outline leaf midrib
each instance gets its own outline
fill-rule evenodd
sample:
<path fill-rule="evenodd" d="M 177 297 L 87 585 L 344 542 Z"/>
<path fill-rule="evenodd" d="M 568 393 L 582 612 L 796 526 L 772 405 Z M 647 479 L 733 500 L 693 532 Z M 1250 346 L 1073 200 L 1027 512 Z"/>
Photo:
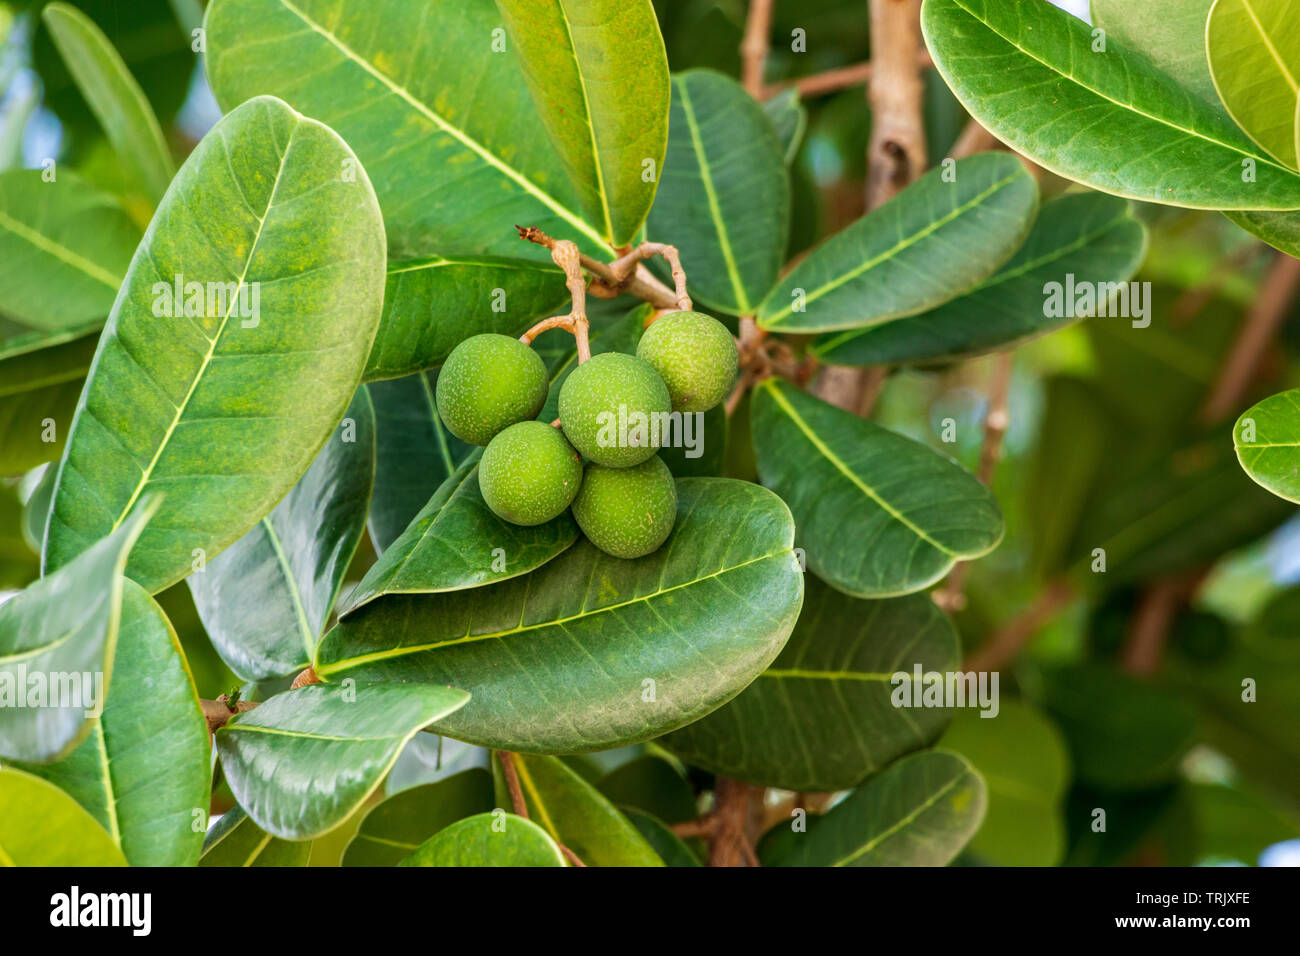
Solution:
<path fill-rule="evenodd" d="M 95 263 L 47 237 L 0 211 L 0 225 L 37 248 L 55 257 L 92 278 L 116 291 L 121 282 L 121 277 L 113 275 Z"/>

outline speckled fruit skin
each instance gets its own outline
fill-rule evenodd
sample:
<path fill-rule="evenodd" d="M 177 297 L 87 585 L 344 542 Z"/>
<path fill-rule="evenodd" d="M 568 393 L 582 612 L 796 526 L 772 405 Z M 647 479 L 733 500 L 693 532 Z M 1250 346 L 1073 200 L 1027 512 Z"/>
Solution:
<path fill-rule="evenodd" d="M 686 412 L 704 412 L 725 399 L 734 384 L 738 368 L 738 350 L 735 340 L 724 325 L 708 315 L 694 311 L 672 313 L 660 317 L 643 333 L 636 354 L 655 368 L 668 386 L 674 410 Z"/>
<path fill-rule="evenodd" d="M 471 444 L 486 445 L 508 425 L 536 418 L 545 402 L 548 389 L 548 374 L 543 360 L 528 345 L 504 335 L 486 333 L 467 338 L 453 349 L 439 373 L 436 388 L 436 402 L 440 418 L 453 435 Z"/>
<path fill-rule="evenodd" d="M 583 478 L 583 467 L 580 457 L 559 430 L 544 422 L 526 421 L 509 426 L 492 439 L 482 456 L 478 472 L 480 491 L 491 510 L 505 520 L 518 525 L 530 526 L 544 523 L 562 514 L 578 494 Z"/>
<path fill-rule="evenodd" d="M 584 475 L 582 487 L 573 503 L 573 512 L 579 526 L 588 539 L 604 552 L 619 558 L 638 558 L 652 553 L 662 545 L 673 529 L 677 513 L 677 494 L 674 480 L 667 466 L 656 456 L 632 468 L 621 469 L 588 464 Z"/>
<path fill-rule="evenodd" d="M 608 412 L 617 420 L 620 405 L 626 406 L 626 413 L 641 412 L 649 415 L 671 412 L 671 402 L 667 386 L 652 366 L 635 356 L 610 352 L 596 355 L 573 371 L 561 387 L 559 399 L 559 415 L 565 434 L 582 455 L 594 463 L 616 468 L 630 468 L 655 455 L 657 445 L 636 446 L 601 444 L 601 413 Z"/>

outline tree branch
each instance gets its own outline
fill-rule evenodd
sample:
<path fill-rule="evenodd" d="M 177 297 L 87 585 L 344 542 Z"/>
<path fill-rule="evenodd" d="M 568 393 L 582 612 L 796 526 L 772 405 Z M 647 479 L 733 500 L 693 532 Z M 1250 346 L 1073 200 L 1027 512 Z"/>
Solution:
<path fill-rule="evenodd" d="M 740 49 L 742 60 L 742 82 L 745 89 L 756 99 L 761 99 L 764 91 L 764 70 L 766 58 L 768 52 L 773 0 L 750 0 L 743 39 Z"/>
<path fill-rule="evenodd" d="M 674 291 L 655 278 L 649 271 L 638 267 L 630 276 L 619 277 L 610 265 L 580 253 L 579 260 L 581 267 L 598 278 L 600 282 L 594 282 L 590 292 L 598 297 L 611 298 L 625 292 L 652 304 L 657 308 L 674 310 L 678 309 L 678 297 Z M 537 228 L 516 226 L 521 239 L 532 242 L 553 250 L 559 241 Z"/>
<path fill-rule="evenodd" d="M 999 671 L 1012 662 L 1028 642 L 1048 622 L 1075 598 L 1074 586 L 1063 576 L 1049 583 L 1031 605 L 967 657 L 963 666 L 967 671 L 984 672 Z"/>

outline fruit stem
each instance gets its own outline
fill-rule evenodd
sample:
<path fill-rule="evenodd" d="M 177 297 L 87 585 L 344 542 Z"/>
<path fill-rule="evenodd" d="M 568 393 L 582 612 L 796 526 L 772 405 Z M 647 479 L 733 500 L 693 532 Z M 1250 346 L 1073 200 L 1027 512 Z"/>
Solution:
<path fill-rule="evenodd" d="M 564 271 L 572 302 L 571 312 L 566 315 L 552 317 L 541 321 L 519 337 L 524 344 L 531 345 L 536 336 L 551 328 L 563 328 L 575 336 L 579 365 L 591 358 L 589 338 L 589 323 L 586 313 L 586 284 L 582 269 L 582 257 L 574 243 L 567 240 L 552 241 L 549 247 L 553 261 Z"/>
<path fill-rule="evenodd" d="M 681 310 L 681 294 L 667 287 L 644 268 L 639 266 L 622 277 L 616 274 L 611 264 L 580 254 L 579 259 L 581 267 L 594 276 L 589 289 L 590 294 L 598 298 L 612 299 L 625 292 L 635 296 L 661 309 L 672 310 Z M 560 242 L 535 226 L 523 227 L 515 225 L 521 239 L 552 249 Z M 626 258 L 629 253 L 620 250 L 621 258 Z"/>

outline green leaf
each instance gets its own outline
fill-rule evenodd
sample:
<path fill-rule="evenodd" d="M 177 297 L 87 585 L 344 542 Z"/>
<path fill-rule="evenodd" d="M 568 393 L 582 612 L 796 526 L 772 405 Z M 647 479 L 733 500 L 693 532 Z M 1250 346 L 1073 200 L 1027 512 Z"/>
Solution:
<path fill-rule="evenodd" d="M 695 447 L 690 447 L 684 442 L 677 445 L 661 448 L 658 454 L 675 478 L 719 476 L 724 472 L 729 433 L 729 422 L 724 402 L 702 413 L 703 418 L 693 431 L 691 440 Z"/>
<path fill-rule="evenodd" d="M 814 249 L 764 299 L 758 310 L 758 324 L 765 329 L 798 333 L 862 328 L 932 309 L 972 288 L 997 271 L 1026 239 L 1038 207 L 1038 187 L 1017 157 L 1004 153 L 986 153 L 960 160 L 954 167 L 934 169 L 887 203 L 859 219 Z M 942 257 L 943 269 L 933 267 L 937 258 Z"/>
<path fill-rule="evenodd" d="M 633 807 L 669 823 L 680 823 L 697 818 L 695 797 L 690 785 L 677 769 L 665 759 L 655 756 L 645 756 L 630 761 L 604 775 L 594 785 L 611 802 L 623 808 Z"/>
<path fill-rule="evenodd" d="M 1274 494 L 1293 502 L 1300 502 L 1300 389 L 1293 389 L 1270 397 L 1251 407 L 1240 416 L 1234 428 L 1234 446 L 1241 466 L 1254 481 Z"/>
<path fill-rule="evenodd" d="M 398 538 L 446 479 L 454 473 L 459 463 L 473 448 L 451 435 L 441 423 L 435 403 L 436 374 L 420 373 L 389 381 L 373 382 L 367 386 L 373 402 L 376 420 L 377 466 L 368 523 L 371 537 L 377 552 L 382 553 Z"/>
<path fill-rule="evenodd" d="M 247 534 L 186 580 L 207 634 L 229 668 L 246 681 L 266 680 L 289 675 L 310 663 L 340 591 L 345 573 L 363 535 L 375 468 L 374 414 L 366 388 L 358 390 L 341 423 L 301 480 L 290 491 L 286 497 Z"/>
<path fill-rule="evenodd" d="M 1218 111 L 1223 109 L 1210 72 L 1206 49 L 1206 24 L 1213 0 L 1145 0 L 1137 4 L 1125 0 L 1091 0 L 1092 23 L 1130 50 L 1146 54 L 1158 71 L 1166 74 Z"/>
<path fill-rule="evenodd" d="M 891 597 L 923 589 L 943 578 L 957 561 L 978 557 L 992 550 L 1002 538 L 1003 521 L 995 498 L 978 480 L 952 461 L 923 445 L 821 401 L 774 377 L 755 388 L 752 426 L 759 471 L 763 483 L 783 497 L 793 513 L 808 568 L 837 589 L 859 597 Z"/>
<path fill-rule="evenodd" d="M 1300 839 L 1300 829 L 1293 818 L 1271 802 L 1250 791 L 1216 784 L 1191 784 L 1190 791 L 1197 824 L 1199 849 L 1202 855 L 1216 860 L 1231 859 L 1249 865 L 1255 864 L 1263 851 L 1272 844 Z"/>
<path fill-rule="evenodd" d="M 604 867 L 619 866 L 662 866 L 663 862 L 632 823 L 589 783 L 557 757 L 515 754 L 514 761 L 529 817 L 544 829 L 551 838 L 571 850 L 588 866 Z M 494 774 L 499 773 L 498 758 L 494 757 Z"/>
<path fill-rule="evenodd" d="M 924 0 L 921 23 L 928 48 L 945 80 L 968 111 L 998 138 L 1048 170 L 1100 190 L 1125 197 L 1194 208 L 1229 209 L 1300 209 L 1300 178 L 1257 147 L 1224 114 L 1156 69 L 1144 55 L 1110 39 L 1103 52 L 1094 53 L 1091 26 L 1048 3 L 1006 3 L 999 0 Z M 1244 177 L 1248 160 L 1254 160 L 1254 177 Z"/>
<path fill-rule="evenodd" d="M 584 539 L 533 573 L 484 588 L 431 595 L 392 595 L 349 614 L 319 645 L 315 670 L 328 681 L 350 676 L 362 681 L 419 681 L 472 688 L 472 702 L 434 727 L 438 733 L 494 748 L 567 754 L 600 750 L 649 739 L 702 717 L 735 695 L 771 662 L 785 642 L 798 615 L 804 585 L 791 551 L 794 525 L 782 500 L 760 487 L 728 479 L 686 479 L 678 482 L 679 515 L 673 534 L 655 554 L 633 561 L 610 558 Z"/>
<path fill-rule="evenodd" d="M 95 114 L 130 178 L 152 204 L 159 202 L 175 172 L 175 167 L 158 121 L 146 97 L 113 45 L 89 17 L 69 4 L 60 2 L 46 5 L 41 16 L 79 90 Z"/>
<path fill-rule="evenodd" d="M 132 548 L 157 505 L 150 499 L 115 531 L 61 569 L 42 578 L 0 606 L 0 756 L 37 763 L 53 760 L 71 751 L 90 731 L 89 716 L 103 704 L 103 695 L 109 684 L 120 626 L 124 584 L 123 571 Z M 72 685 L 59 681 L 55 687 L 49 684 L 51 674 L 67 674 L 78 678 Z M 29 691 L 50 699 L 31 703 Z"/>
<path fill-rule="evenodd" d="M 39 576 L 39 562 L 36 551 L 30 544 L 25 507 L 20 499 L 19 488 L 0 486 L 0 590 L 20 589 Z"/>
<path fill-rule="evenodd" d="M 663 167 L 668 134 L 669 76 L 663 41 L 651 0 L 496 0 L 522 65 L 535 108 L 558 152 L 587 217 L 615 247 L 632 242 L 654 201 L 659 169 Z"/>
<path fill-rule="evenodd" d="M 64 447 L 82 388 L 82 381 L 78 379 L 0 397 L 0 474 L 18 474 L 58 458 Z"/>
<path fill-rule="evenodd" d="M 1300 16 L 1300 4 L 1292 0 L 1275 0 L 1263 3 L 1247 0 L 1216 0 L 1209 13 L 1205 29 L 1205 44 L 1214 85 L 1229 114 L 1254 141 L 1287 166 L 1297 169 L 1297 93 L 1300 87 L 1300 33 L 1295 29 Z"/>
<path fill-rule="evenodd" d="M 889 600 L 866 602 L 845 596 L 810 576 L 806 584 L 805 604 L 795 631 L 777 660 L 731 703 L 661 741 L 687 762 L 722 775 L 761 785 L 800 791 L 832 791 L 852 788 L 902 755 L 931 745 L 953 717 L 951 708 L 897 708 L 891 698 L 899 689 L 892 676 L 920 666 L 923 673 L 955 671 L 960 663 L 959 640 L 950 622 L 927 595 L 915 595 Z"/>
<path fill-rule="evenodd" d="M 122 522 L 149 489 L 165 489 L 166 500 L 132 557 L 128 574 L 154 593 L 188 575 L 199 548 L 209 560 L 245 534 L 291 489 L 325 444 L 355 392 L 380 317 L 384 263 L 383 230 L 373 192 L 363 172 L 347 180 L 340 172 L 356 159 L 336 133 L 268 96 L 247 102 L 220 121 L 192 153 L 164 197 L 113 308 L 79 406 L 60 471 L 44 558 L 46 569 L 57 568 Z M 171 287 L 183 277 L 184 283 L 213 283 L 203 316 L 167 317 Z M 223 288 L 226 301 L 217 303 L 212 288 Z"/>
<path fill-rule="evenodd" d="M 44 331 L 77 328 L 82 335 L 86 324 L 101 321 L 111 308 L 141 233 L 117 199 L 102 192 L 67 171 L 58 172 L 56 181 L 45 183 L 39 170 L 17 170 L 0 174 L 0 296 L 5 314 L 24 324 Z"/>
<path fill-rule="evenodd" d="M 443 484 L 402 535 L 383 553 L 348 597 L 339 614 L 346 615 L 385 595 L 438 593 L 479 587 L 530 572 L 569 548 L 578 537 L 577 527 L 568 511 L 545 524 L 524 528 L 497 517 L 483 500 L 477 476 L 481 452 L 475 449 Z"/>
<path fill-rule="evenodd" d="M 217 732 L 216 741 L 225 776 L 237 800 L 262 830 L 284 839 L 299 840 L 317 837 L 344 822 L 373 792 L 412 736 L 426 725 L 464 705 L 470 695 L 447 686 L 407 684 L 361 684 L 350 688 L 316 684 L 279 694 L 254 709 L 235 716 Z"/>
<path fill-rule="evenodd" d="M 359 829 L 344 851 L 342 866 L 394 866 L 418 849 L 425 840 L 459 820 L 492 810 L 494 806 L 492 775 L 480 768 L 472 768 L 433 783 L 420 785 L 397 793 L 371 808 L 362 820 Z"/>
<path fill-rule="evenodd" d="M 971 843 L 971 850 L 988 863 L 1003 866 L 1058 866 L 1067 845 L 1063 802 L 1070 778 L 1069 760 L 1064 741 L 1056 727 L 1034 707 L 1020 700 L 1003 697 L 994 718 L 968 709 L 959 712 L 941 742 L 941 746 L 964 756 L 986 782 L 988 807 L 985 819 Z"/>
<path fill-rule="evenodd" d="M 1247 211 L 1231 211 L 1223 213 L 1226 218 L 1276 249 L 1294 257 L 1300 257 L 1300 214 L 1289 212 Z"/>
<path fill-rule="evenodd" d="M 198 865 L 202 867 L 306 867 L 313 847 L 311 841 L 289 841 L 276 838 L 262 830 L 242 809 L 237 806 L 222 815 L 207 833 Z"/>
<path fill-rule="evenodd" d="M 11 767 L 0 768 L 0 866 L 47 867 L 98 867 L 127 865 L 121 851 L 108 834 L 88 813 L 69 796 L 50 783 Z"/>
<path fill-rule="evenodd" d="M 566 863 L 558 845 L 541 827 L 527 819 L 502 812 L 486 812 L 455 822 L 432 836 L 397 865 L 404 867 L 565 867 Z"/>
<path fill-rule="evenodd" d="M 661 859 L 666 867 L 701 867 L 701 861 L 686 843 L 680 838 L 664 823 L 655 817 L 634 808 L 622 807 L 622 812 Z"/>
<path fill-rule="evenodd" d="M 927 751 L 900 760 L 856 790 L 824 816 L 810 820 L 806 833 L 781 827 L 759 845 L 760 860 L 767 866 L 944 866 L 953 860 L 978 829 L 985 812 L 986 796 L 984 781 L 963 757 L 942 751 Z"/>
<path fill-rule="evenodd" d="M 791 87 L 763 102 L 762 106 L 782 146 L 785 162 L 787 166 L 793 162 L 803 141 L 808 121 L 807 111 L 798 90 Z"/>
<path fill-rule="evenodd" d="M 98 335 L 65 338 L 59 334 L 32 333 L 26 345 L 11 338 L 0 345 L 0 399 L 34 390 L 71 382 L 81 382 L 90 367 L 97 343 Z"/>
<path fill-rule="evenodd" d="M 272 93 L 333 128 L 352 146 L 376 186 L 394 259 L 443 252 L 520 255 L 520 242 L 512 224 L 535 225 L 555 236 L 579 240 L 590 252 L 605 248 L 601 229 L 588 222 L 536 111 L 528 107 L 525 77 L 513 50 L 501 53 L 492 32 L 501 28 L 501 16 L 491 0 L 431 4 L 423 0 L 339 5 L 333 0 L 213 0 L 206 15 L 207 73 L 218 102 L 227 108 L 257 94 Z M 545 251 L 537 247 L 534 258 L 545 259 Z"/>
<path fill-rule="evenodd" d="M 867 328 L 823 336 L 810 349 L 824 363 L 847 365 L 867 365 L 958 358 L 1015 345 L 1095 314 L 1128 314 L 1129 294 L 1126 284 L 1143 260 L 1146 250 L 1146 229 L 1132 214 L 1128 202 L 1102 194 L 1088 192 L 1064 195 L 1045 204 L 1024 245 L 1003 268 L 970 291 L 929 312 Z M 1101 302 L 1080 311 L 1069 291 L 1090 285 Z M 1050 308 L 1049 283 L 1057 283 L 1059 308 Z"/>
<path fill-rule="evenodd" d="M 24 769 L 55 784 L 81 804 L 106 829 L 132 866 L 191 866 L 197 863 L 203 841 L 203 829 L 194 830 L 195 821 L 206 819 L 210 787 L 210 745 L 207 727 L 179 640 L 162 610 L 142 588 L 127 580 L 124 591 L 119 634 L 112 673 L 112 689 L 87 738 L 67 758 L 50 765 L 28 765 Z"/>
<path fill-rule="evenodd" d="M 383 314 L 365 372 L 365 380 L 388 379 L 440 366 L 455 346 L 472 335 L 493 332 L 516 337 L 528 329 L 539 318 L 556 313 L 569 299 L 562 272 L 553 266 L 519 259 L 430 256 L 389 262 Z"/>
<path fill-rule="evenodd" d="M 776 281 L 783 262 L 790 222 L 790 188 L 783 148 L 761 106 L 734 80 L 714 71 L 693 70 L 674 76 L 670 136 L 659 194 L 648 222 L 648 233 L 677 245 L 688 272 L 691 293 L 703 304 L 729 313 L 751 315 Z"/>

